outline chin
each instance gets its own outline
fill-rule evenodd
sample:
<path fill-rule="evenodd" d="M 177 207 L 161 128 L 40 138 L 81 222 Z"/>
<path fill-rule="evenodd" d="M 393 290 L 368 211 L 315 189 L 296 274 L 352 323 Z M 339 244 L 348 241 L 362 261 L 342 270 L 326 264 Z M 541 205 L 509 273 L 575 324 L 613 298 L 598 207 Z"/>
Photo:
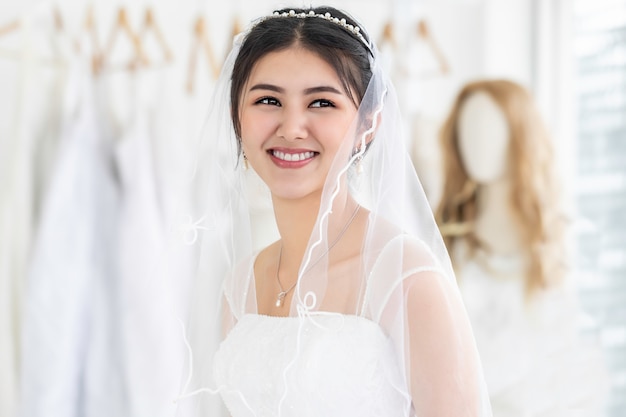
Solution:
<path fill-rule="evenodd" d="M 319 199 L 322 189 L 320 188 L 306 187 L 301 183 L 299 184 L 283 185 L 279 187 L 273 187 L 272 194 L 274 197 L 286 200 L 294 200 L 305 199 L 311 198 L 315 196 Z"/>

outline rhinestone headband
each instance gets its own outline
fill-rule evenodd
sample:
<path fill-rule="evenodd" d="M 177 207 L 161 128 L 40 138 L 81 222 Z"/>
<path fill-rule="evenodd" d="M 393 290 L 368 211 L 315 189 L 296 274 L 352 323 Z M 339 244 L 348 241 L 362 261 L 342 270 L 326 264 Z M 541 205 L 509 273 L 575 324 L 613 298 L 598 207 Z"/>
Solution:
<path fill-rule="evenodd" d="M 362 34 L 360 27 L 348 23 L 344 17 L 340 19 L 332 16 L 331 14 L 327 12 L 323 14 L 317 13 L 312 10 L 308 12 L 302 12 L 298 13 L 291 9 L 289 12 L 275 12 L 266 18 L 286 17 L 305 18 L 313 17 L 325 19 L 340 26 L 355 36 L 371 51 L 371 47 L 369 43 Z"/>

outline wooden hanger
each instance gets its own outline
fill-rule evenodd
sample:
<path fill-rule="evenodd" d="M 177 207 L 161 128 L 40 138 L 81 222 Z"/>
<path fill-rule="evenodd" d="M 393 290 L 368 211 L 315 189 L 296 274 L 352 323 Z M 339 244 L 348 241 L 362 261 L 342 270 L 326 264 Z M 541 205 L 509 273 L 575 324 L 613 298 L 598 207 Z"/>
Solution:
<path fill-rule="evenodd" d="M 66 31 L 65 22 L 62 14 L 58 7 L 54 6 L 52 9 L 52 16 L 54 28 L 54 36 L 60 37 L 64 37 L 66 40 L 73 53 L 80 53 L 80 42 L 76 38 L 69 35 Z M 63 65 L 67 63 L 64 58 L 56 59 L 59 57 L 53 57 L 49 60 L 53 65 L 58 64 Z"/>
<path fill-rule="evenodd" d="M 22 24 L 20 20 L 16 19 L 3 26 L 0 27 L 0 37 L 9 35 L 22 29 Z M 59 33 L 63 32 L 64 28 L 63 18 L 58 8 L 55 6 L 52 10 L 52 15 L 55 31 Z M 42 65 L 53 66 L 58 65 L 58 62 L 48 57 L 44 58 L 38 57 L 37 62 Z M 1 54 L 13 59 L 20 59 L 21 55 L 20 51 L 16 50 L 9 51 L 5 50 L 1 51 Z"/>
<path fill-rule="evenodd" d="M 22 26 L 20 20 L 16 19 L 0 27 L 0 37 L 7 36 L 20 30 Z M 19 50 L 4 49 L 0 49 L 0 57 L 9 59 L 10 60 L 20 60 L 22 55 Z"/>
<path fill-rule="evenodd" d="M 52 12 L 55 28 L 58 32 L 62 32 L 64 29 L 64 21 L 62 16 L 58 8 L 54 7 Z"/>
<path fill-rule="evenodd" d="M 7 35 L 16 31 L 20 29 L 21 25 L 20 20 L 16 19 L 0 27 L 0 37 Z M 58 7 L 54 6 L 52 10 L 54 24 L 55 28 L 58 32 L 62 32 L 64 29 L 64 22 L 61 14 Z"/>
<path fill-rule="evenodd" d="M 157 23 L 152 9 L 149 7 L 145 10 L 144 23 L 138 35 L 138 41 L 142 47 L 145 47 L 145 38 L 150 30 L 155 36 L 159 46 L 163 54 L 163 58 L 165 62 L 171 62 L 173 59 L 173 53 L 166 40 L 160 27 Z M 145 64 L 150 64 L 147 57 L 146 58 Z"/>
<path fill-rule="evenodd" d="M 206 22 L 204 16 L 198 16 L 194 25 L 194 34 L 188 70 L 187 85 L 187 89 L 188 93 L 194 93 L 194 82 L 199 52 L 203 51 L 206 56 L 213 79 L 217 79 L 220 71 L 220 65 L 217 61 L 211 44 L 207 35 Z"/>
<path fill-rule="evenodd" d="M 16 31 L 21 27 L 20 22 L 19 20 L 15 20 L 13 21 L 0 27 L 0 37 L 7 35 Z"/>
<path fill-rule="evenodd" d="M 398 45 L 395 34 L 395 30 L 394 25 L 392 20 L 388 20 L 384 27 L 381 38 L 378 44 L 379 49 L 382 49 L 382 45 L 389 44 L 391 45 L 393 50 L 397 50 Z"/>
<path fill-rule="evenodd" d="M 429 26 L 425 19 L 420 19 L 417 24 L 417 32 L 418 36 L 426 42 L 438 63 L 438 70 L 441 75 L 446 75 L 450 72 L 450 68 L 448 64 L 447 60 L 438 45 L 433 36 Z"/>
<path fill-rule="evenodd" d="M 123 32 L 131 43 L 132 45 L 134 54 L 130 61 L 124 66 L 127 69 L 135 69 L 139 66 L 148 64 L 148 60 L 143 49 L 140 38 L 138 36 L 133 30 L 128 21 L 126 11 L 123 7 L 118 10 L 117 18 L 115 24 L 104 49 L 101 56 L 101 67 L 105 67 L 109 66 L 108 60 L 109 60 L 114 49 L 119 32 Z"/>
<path fill-rule="evenodd" d="M 92 48 L 92 54 L 91 59 L 92 71 L 94 74 L 98 74 L 102 68 L 104 63 L 103 60 L 103 52 L 98 37 L 95 18 L 94 17 L 93 6 L 89 3 L 83 24 L 83 28 L 91 42 Z"/>

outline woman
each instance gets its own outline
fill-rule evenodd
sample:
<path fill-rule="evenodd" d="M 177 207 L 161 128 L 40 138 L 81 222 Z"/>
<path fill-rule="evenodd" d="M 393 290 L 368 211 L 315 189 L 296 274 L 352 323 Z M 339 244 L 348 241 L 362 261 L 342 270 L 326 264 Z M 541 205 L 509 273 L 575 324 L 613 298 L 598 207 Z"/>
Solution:
<path fill-rule="evenodd" d="M 323 7 L 309 10 L 285 9 L 258 20 L 243 36 L 237 39 L 221 75 L 197 163 L 198 211 L 192 217 L 193 232 L 201 243 L 199 275 L 188 335 L 190 354 L 189 372 L 179 402 L 182 414 L 203 412 L 213 416 L 217 392 L 232 416 L 490 416 L 473 337 L 455 283 L 449 261 L 426 200 L 404 148 L 395 93 L 378 66 L 376 49 L 361 26 L 346 14 L 333 8 Z M 279 239 L 256 252 L 252 246 L 257 226 L 251 223 L 250 209 L 264 193 L 271 199 Z M 265 191 L 249 186 L 248 176 L 259 175 Z"/>

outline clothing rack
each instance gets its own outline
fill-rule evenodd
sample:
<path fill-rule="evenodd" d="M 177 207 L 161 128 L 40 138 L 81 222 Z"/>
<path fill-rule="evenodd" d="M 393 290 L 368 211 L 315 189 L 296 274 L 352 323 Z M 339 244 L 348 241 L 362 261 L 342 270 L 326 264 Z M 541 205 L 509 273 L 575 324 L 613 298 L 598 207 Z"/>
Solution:
<path fill-rule="evenodd" d="M 97 75 L 103 72 L 134 71 L 173 64 L 175 59 L 171 43 L 159 22 L 153 7 L 148 6 L 143 9 L 143 18 L 138 28 L 131 24 L 127 7 L 123 5 L 117 9 L 113 24 L 103 42 L 97 26 L 93 5 L 89 4 L 86 8 L 80 33 L 75 34 L 73 41 L 75 51 L 80 51 L 79 36 L 88 36 L 90 44 L 93 74 Z M 216 54 L 208 20 L 200 11 L 191 22 L 190 52 L 186 70 L 185 91 L 190 94 L 194 93 L 196 81 L 199 56 L 204 55 L 208 69 L 207 78 L 214 80 L 218 78 L 225 56 L 219 59 Z M 446 57 L 435 38 L 430 24 L 423 18 L 418 20 L 414 32 L 421 41 L 425 42 L 438 64 L 437 75 L 447 75 L 450 71 L 450 66 Z M 389 44 L 396 55 L 402 53 L 395 23 L 391 17 L 382 29 L 379 45 Z M 242 17 L 237 12 L 232 18 L 226 51 L 230 49 L 230 43 L 235 35 L 242 31 Z M 0 26 L 0 38 L 18 32 L 21 27 L 21 20 L 17 19 Z M 56 6 L 51 9 L 54 26 L 60 33 L 67 30 L 62 13 Z M 113 56 L 124 41 L 130 45 L 131 56 L 115 62 Z M 158 56 L 149 56 L 146 46 L 151 37 L 156 43 Z M 5 57 L 17 59 L 20 54 L 16 51 L 2 51 Z M 422 74 L 412 74 L 409 68 L 404 68 L 405 76 L 423 78 Z"/>

